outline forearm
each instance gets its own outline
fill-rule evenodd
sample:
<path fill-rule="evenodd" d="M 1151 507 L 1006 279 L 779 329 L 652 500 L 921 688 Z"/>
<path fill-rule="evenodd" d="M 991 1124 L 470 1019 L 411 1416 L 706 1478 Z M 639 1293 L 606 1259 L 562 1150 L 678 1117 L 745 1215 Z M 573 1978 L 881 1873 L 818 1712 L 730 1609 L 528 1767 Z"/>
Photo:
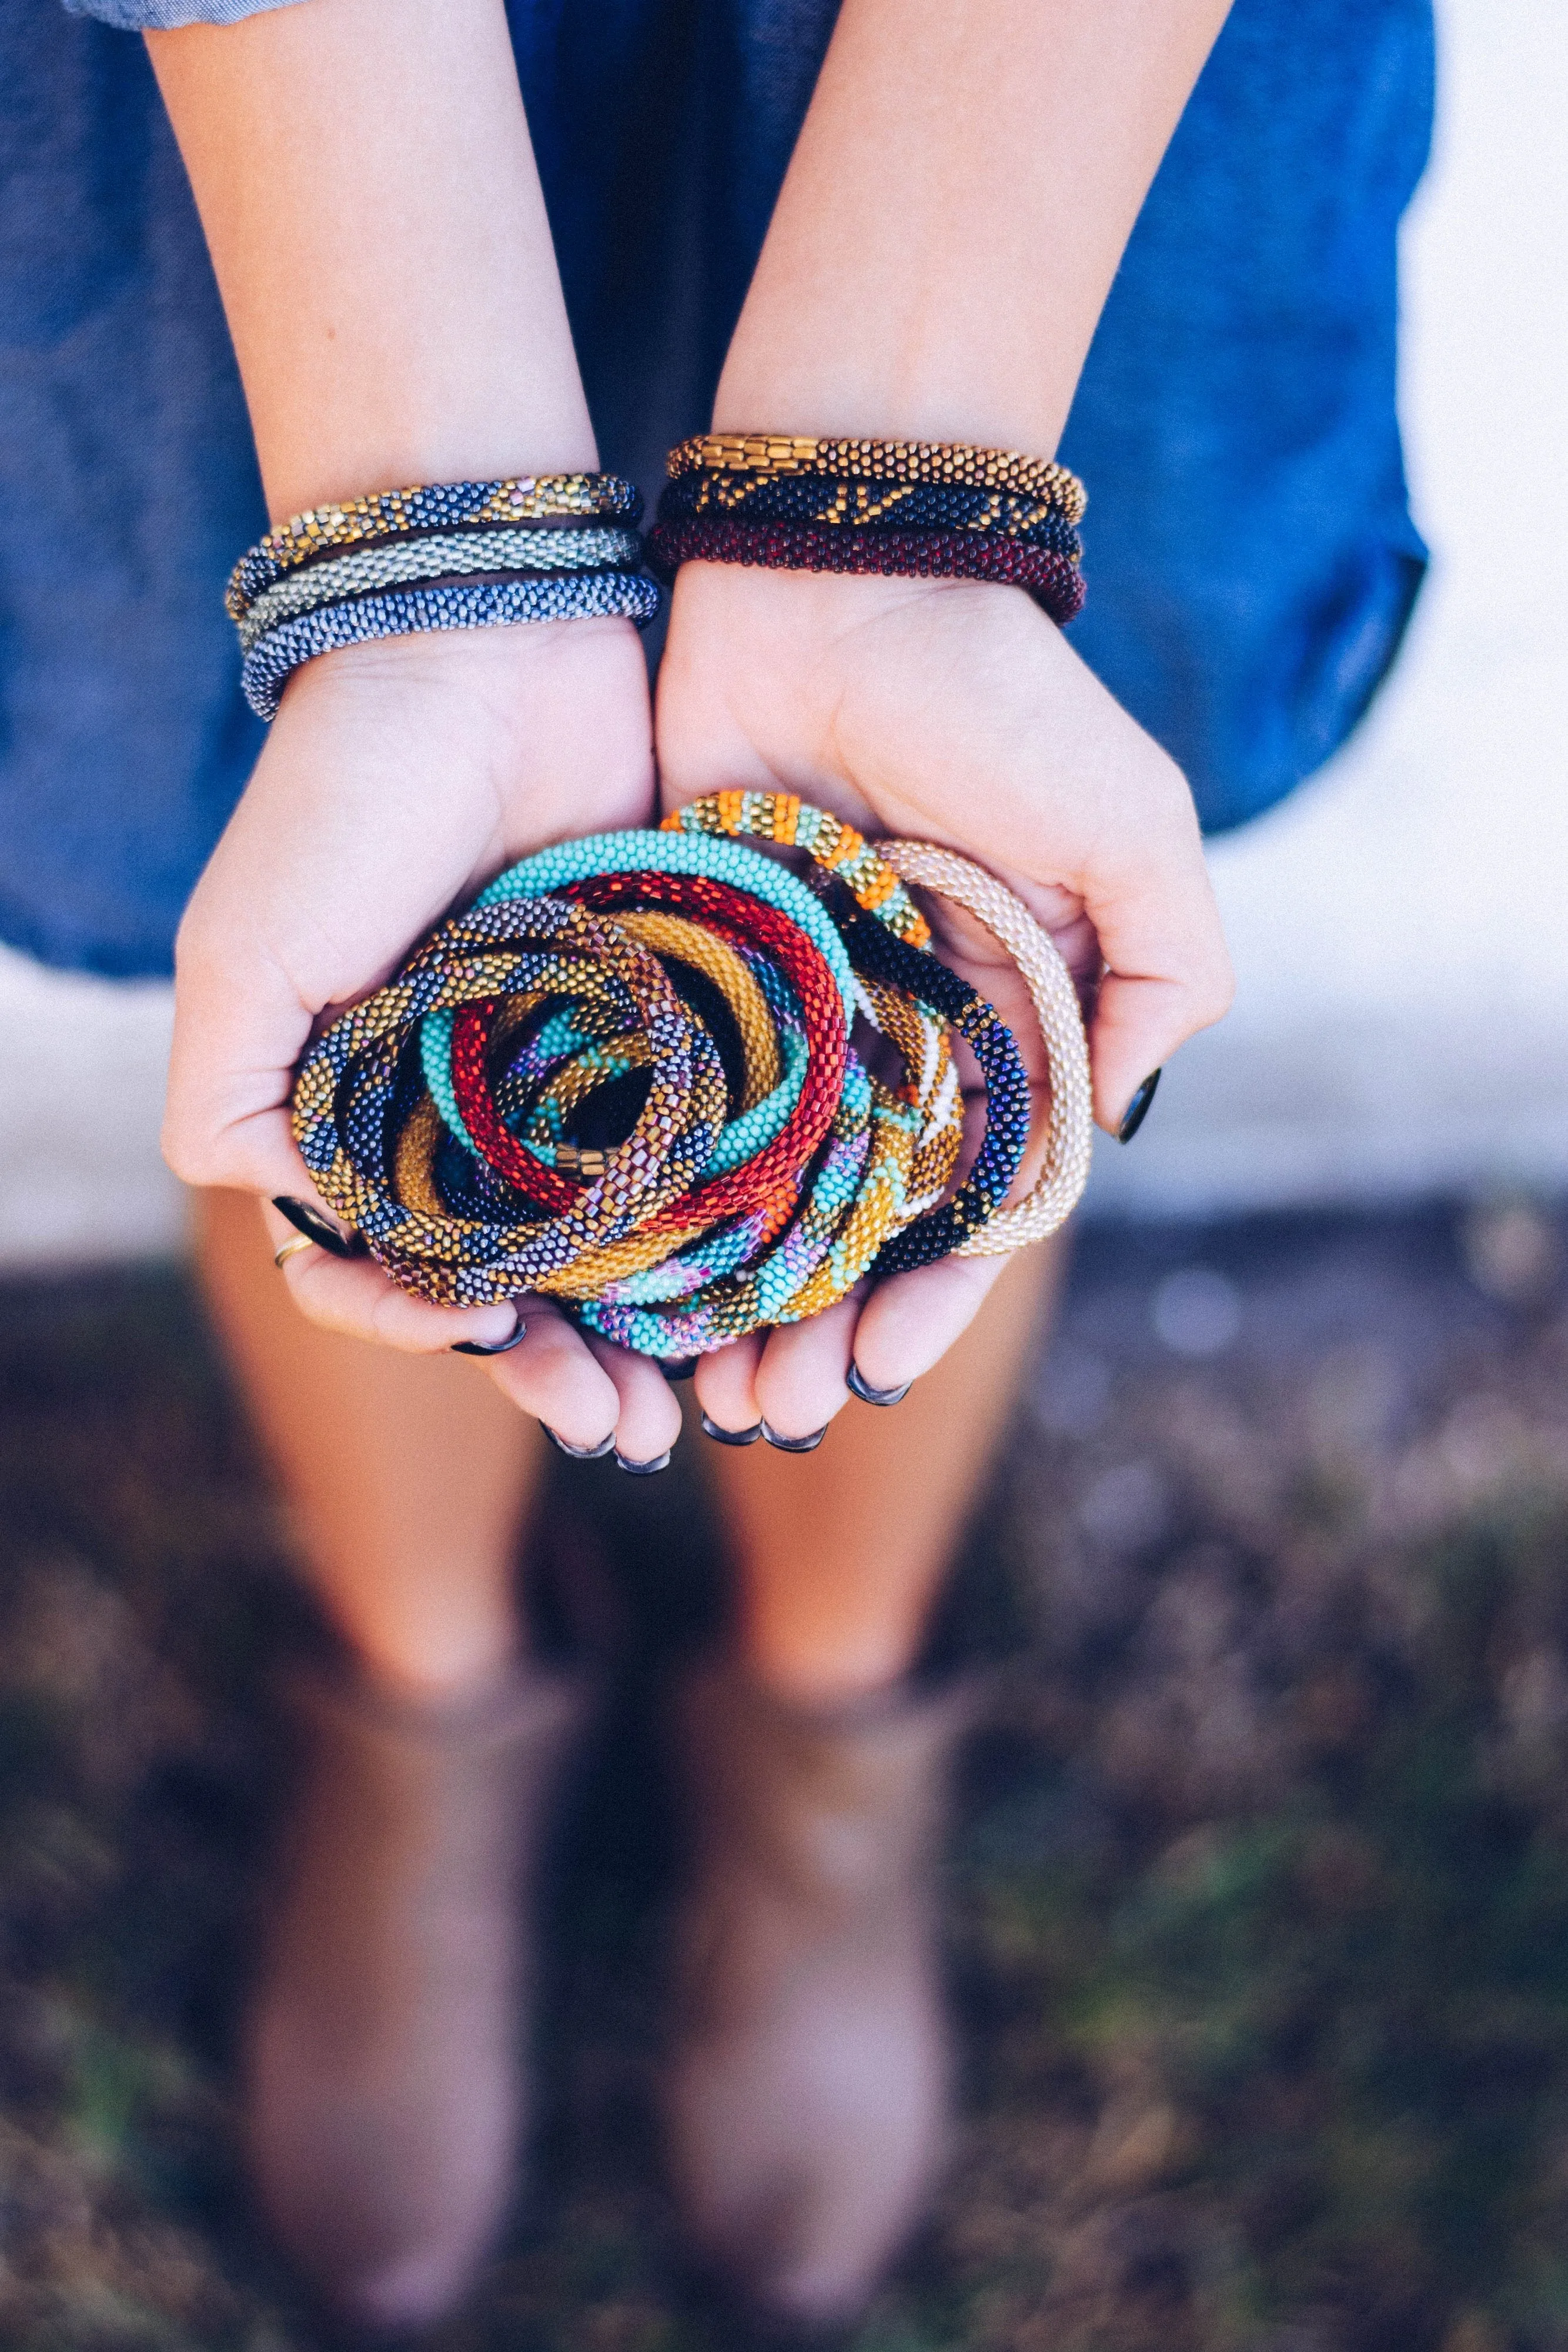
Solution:
<path fill-rule="evenodd" d="M 715 428 L 970 441 L 1050 455 L 1055 448 L 1103 303 L 1149 184 L 1228 7 L 1228 0 L 845 0 L 725 369 L 715 408 Z"/>
<path fill-rule="evenodd" d="M 236 24 L 149 35 L 149 47 L 195 194 L 244 380 L 269 509 L 275 520 L 324 502 L 405 483 L 591 467 L 596 457 L 500 0 L 307 0 Z"/>

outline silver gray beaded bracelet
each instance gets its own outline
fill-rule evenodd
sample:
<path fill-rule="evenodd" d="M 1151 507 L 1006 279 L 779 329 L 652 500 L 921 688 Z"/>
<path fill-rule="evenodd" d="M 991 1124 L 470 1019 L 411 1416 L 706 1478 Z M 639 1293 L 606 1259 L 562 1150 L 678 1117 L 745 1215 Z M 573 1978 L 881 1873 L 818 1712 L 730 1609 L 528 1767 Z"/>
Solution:
<path fill-rule="evenodd" d="M 609 569 L 637 570 L 643 554 L 639 533 L 622 528 L 544 528 L 434 534 L 393 542 L 318 562 L 282 579 L 256 597 L 236 625 L 242 651 L 248 655 L 255 644 L 282 622 L 355 595 L 398 585 L 455 580 L 484 573 L 544 573 Z"/>

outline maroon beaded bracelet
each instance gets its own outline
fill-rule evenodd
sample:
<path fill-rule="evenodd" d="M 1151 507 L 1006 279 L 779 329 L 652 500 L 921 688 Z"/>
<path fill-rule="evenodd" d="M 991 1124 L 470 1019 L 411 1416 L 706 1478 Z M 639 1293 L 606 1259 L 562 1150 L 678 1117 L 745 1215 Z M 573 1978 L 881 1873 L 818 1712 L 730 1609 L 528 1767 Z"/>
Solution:
<path fill-rule="evenodd" d="M 824 572 L 977 579 L 1021 586 L 1058 625 L 1073 620 L 1084 603 L 1084 581 L 1077 566 L 1058 551 L 1013 539 L 961 530 L 845 529 L 710 515 L 661 518 L 646 539 L 648 566 L 667 583 L 685 562 L 704 561 Z"/>

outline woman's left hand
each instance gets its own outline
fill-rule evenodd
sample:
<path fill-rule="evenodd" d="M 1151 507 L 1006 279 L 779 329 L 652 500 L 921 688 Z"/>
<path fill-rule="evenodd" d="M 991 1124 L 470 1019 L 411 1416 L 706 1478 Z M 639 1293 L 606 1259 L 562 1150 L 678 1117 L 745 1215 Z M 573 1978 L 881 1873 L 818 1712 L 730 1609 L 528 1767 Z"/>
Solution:
<path fill-rule="evenodd" d="M 1090 1031 L 1097 1121 L 1113 1132 L 1138 1086 L 1186 1036 L 1221 1016 L 1230 1000 L 1230 974 L 1189 793 L 1179 770 L 1121 708 L 1021 591 L 989 584 L 817 575 L 695 562 L 679 573 L 656 706 L 657 752 L 666 807 L 725 787 L 787 791 L 832 809 L 871 836 L 900 835 L 940 843 L 971 856 L 1016 890 L 1054 940 L 1095 1006 Z M 702 1360 L 695 1383 L 702 1408 L 723 1428 L 767 1424 L 787 1437 L 820 1430 L 845 1402 L 851 1361 L 871 1387 L 895 1388 L 930 1368 L 970 1320 L 1006 1260 L 955 1257 L 861 1290 L 814 1319 L 737 1342 Z M 1033 1010 L 1016 968 L 980 928 L 944 904 L 934 906 L 943 953 L 1002 1014 L 1022 1047 L 1038 1102 L 1034 1140 L 1013 1195 L 1027 1192 L 1040 1166 L 1047 1069 Z"/>

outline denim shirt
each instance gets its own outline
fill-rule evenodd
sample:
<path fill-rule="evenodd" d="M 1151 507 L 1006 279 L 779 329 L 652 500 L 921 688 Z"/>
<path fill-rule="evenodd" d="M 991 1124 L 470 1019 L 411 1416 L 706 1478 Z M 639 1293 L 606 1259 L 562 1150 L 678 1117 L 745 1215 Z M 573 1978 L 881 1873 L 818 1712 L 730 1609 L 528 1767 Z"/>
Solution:
<path fill-rule="evenodd" d="M 1061 453 L 1088 480 L 1087 605 L 1071 637 L 1114 692 L 1185 766 L 1207 827 L 1231 826 L 1280 799 L 1339 746 L 1389 667 L 1419 584 L 1426 551 L 1409 518 L 1396 415 L 1396 229 L 1427 152 L 1433 77 L 1429 0 L 1237 0 L 1137 223 L 1089 357 Z M 236 370 L 187 184 L 136 29 L 245 17 L 268 0 L 10 0 L 0 27 L 0 938 L 49 962 L 124 976 L 164 972 L 183 904 L 255 761 L 261 732 L 238 694 L 238 655 L 220 600 L 229 565 L 266 521 Z M 508 16 L 577 345 L 605 462 L 655 488 L 662 448 L 700 425 L 833 20 L 832 0 L 510 0 Z"/>

